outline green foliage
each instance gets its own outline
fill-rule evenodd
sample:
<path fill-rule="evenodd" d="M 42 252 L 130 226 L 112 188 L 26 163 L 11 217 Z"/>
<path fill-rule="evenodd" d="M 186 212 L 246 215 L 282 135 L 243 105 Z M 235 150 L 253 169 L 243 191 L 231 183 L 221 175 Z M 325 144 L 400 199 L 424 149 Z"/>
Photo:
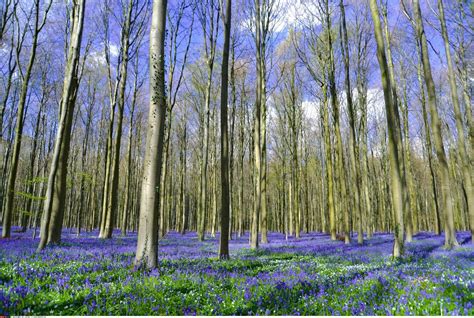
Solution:
<path fill-rule="evenodd" d="M 79 173 L 78 174 L 80 178 L 81 178 L 88 183 L 93 184 L 93 176 L 90 174 L 85 172 L 81 172 Z"/>
<path fill-rule="evenodd" d="M 42 183 L 46 183 L 48 179 L 47 177 L 36 177 L 25 181 L 25 184 L 28 185 Z"/>
<path fill-rule="evenodd" d="M 17 195 L 23 198 L 30 200 L 37 201 L 41 200 L 45 200 L 46 198 L 42 196 L 36 196 L 26 192 L 17 191 L 16 194 Z"/>

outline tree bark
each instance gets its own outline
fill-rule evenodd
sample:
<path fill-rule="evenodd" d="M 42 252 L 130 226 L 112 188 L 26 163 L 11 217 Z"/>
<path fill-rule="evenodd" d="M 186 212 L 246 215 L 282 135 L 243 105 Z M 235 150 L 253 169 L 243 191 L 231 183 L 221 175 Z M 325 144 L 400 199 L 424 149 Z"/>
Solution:
<path fill-rule="evenodd" d="M 41 239 L 37 250 L 42 250 L 48 244 L 59 243 L 61 238 L 61 233 L 64 214 L 65 203 L 67 168 L 73 115 L 79 83 L 78 72 L 82 38 L 85 6 L 85 0 L 75 2 L 71 13 L 72 19 L 71 23 L 72 27 L 68 51 L 66 68 L 60 110 L 60 118 L 49 175 L 40 233 Z"/>
<path fill-rule="evenodd" d="M 474 230 L 474 189 L 472 185 L 472 179 L 469 160 L 469 153 L 466 149 L 463 120 L 459 104 L 455 73 L 453 68 L 448 34 L 444 12 L 443 0 L 438 0 L 439 19 L 441 24 L 441 28 L 448 68 L 448 76 L 451 96 L 456 124 L 457 134 L 457 150 L 460 158 L 463 183 L 463 185 L 467 200 L 467 207 L 469 214 L 469 221 L 471 232 L 471 243 L 474 244 L 473 240 Z M 467 112 L 471 112 L 469 108 Z M 470 107 L 467 104 L 466 107 Z"/>
<path fill-rule="evenodd" d="M 232 4 L 231 0 L 227 0 L 226 3 L 224 19 L 224 40 L 222 64 L 221 79 L 221 112 L 220 116 L 221 136 L 221 219 L 220 217 L 221 227 L 219 251 L 219 259 L 229 259 L 229 212 L 230 208 L 229 191 L 229 154 L 228 131 L 228 117 L 227 113 L 228 103 L 228 82 L 229 56 L 231 20 L 231 8 Z"/>
<path fill-rule="evenodd" d="M 444 204 L 445 226 L 445 248 L 449 249 L 458 245 L 455 234 L 452 199 L 450 191 L 450 179 L 448 162 L 443 143 L 443 139 L 441 129 L 441 122 L 439 118 L 437 107 L 437 100 L 434 83 L 431 72 L 431 65 L 429 57 L 427 42 L 422 19 L 421 11 L 418 0 L 414 0 L 414 15 L 416 26 L 416 34 L 421 47 L 420 58 L 422 62 L 424 75 L 428 96 L 428 103 L 430 108 L 431 122 L 431 127 L 433 135 L 436 154 L 439 162 L 440 168 L 441 190 Z"/>
<path fill-rule="evenodd" d="M 150 104 L 147 133 L 147 138 L 144 161 L 140 205 L 140 214 L 137 247 L 135 259 L 135 265 L 152 269 L 158 267 L 158 215 L 159 207 L 162 202 L 159 202 L 160 194 L 160 181 L 163 157 L 164 135 L 164 130 L 166 111 L 164 57 L 166 22 L 167 0 L 154 0 L 153 5 L 152 22 L 150 34 Z"/>
<path fill-rule="evenodd" d="M 387 61 L 378 7 L 376 0 L 370 0 L 370 7 L 374 26 L 374 30 L 377 46 L 377 57 L 380 67 L 382 83 L 384 94 L 388 132 L 390 169 L 391 177 L 391 191 L 393 208 L 395 213 L 396 226 L 395 227 L 395 238 L 393 250 L 393 256 L 397 258 L 403 255 L 403 211 L 402 184 L 400 166 L 398 158 L 398 149 L 401 145 L 398 144 L 398 139 L 396 135 L 397 131 L 394 127 L 396 123 L 395 107 L 397 107 L 393 100 L 392 89 L 393 82 L 391 83 Z"/>

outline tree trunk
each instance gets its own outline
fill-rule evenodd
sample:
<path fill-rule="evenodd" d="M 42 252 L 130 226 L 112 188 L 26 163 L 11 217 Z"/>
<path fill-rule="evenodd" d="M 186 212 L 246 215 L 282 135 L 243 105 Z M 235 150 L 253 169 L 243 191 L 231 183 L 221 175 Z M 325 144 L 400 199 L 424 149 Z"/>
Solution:
<path fill-rule="evenodd" d="M 360 175 L 360 167 L 356 162 L 359 158 L 359 151 L 356 139 L 356 132 L 355 128 L 356 124 L 356 111 L 353 103 L 350 79 L 349 52 L 345 12 L 343 0 L 341 0 L 340 5 L 342 24 L 341 40 L 342 42 L 342 52 L 344 61 L 345 73 L 346 96 L 349 113 L 350 131 L 351 129 L 350 138 L 350 157 L 351 169 L 354 180 L 353 189 L 353 207 L 352 211 L 354 211 L 358 218 L 358 244 L 363 244 L 363 234 L 362 211 L 360 203 L 360 189 L 359 185 L 361 184 Z"/>
<path fill-rule="evenodd" d="M 67 165 L 69 153 L 69 146 L 74 110 L 79 83 L 78 72 L 84 18 L 85 4 L 85 0 L 75 2 L 71 13 L 72 19 L 71 23 L 72 27 L 65 74 L 64 84 L 61 101 L 60 114 L 60 118 L 48 181 L 40 234 L 41 239 L 37 250 L 42 250 L 48 244 L 55 243 L 59 243 L 61 237 L 61 233 L 64 214 L 66 187 Z"/>
<path fill-rule="evenodd" d="M 224 19 L 224 40 L 222 66 L 221 77 L 221 112 L 220 116 L 221 136 L 221 219 L 220 217 L 221 227 L 219 251 L 219 259 L 229 259 L 229 212 L 230 208 L 229 191 L 229 156 L 228 129 L 227 107 L 228 101 L 228 68 L 230 39 L 231 19 L 231 0 L 227 0 L 226 5 Z"/>
<path fill-rule="evenodd" d="M 160 203 L 160 181 L 163 157 L 164 135 L 164 130 L 166 111 L 164 56 L 166 25 L 167 0 L 154 0 L 153 4 L 152 23 L 150 33 L 150 103 L 147 134 L 143 172 L 140 205 L 140 214 L 137 247 L 135 259 L 135 265 L 152 269 L 158 266 L 158 214 Z"/>
<path fill-rule="evenodd" d="M 33 36 L 29 59 L 25 74 L 22 79 L 21 89 L 17 112 L 15 135 L 13 146 L 13 150 L 10 169 L 6 187 L 6 201 L 3 216 L 2 237 L 6 238 L 10 237 L 12 219 L 14 213 L 15 187 L 21 147 L 24 124 L 26 100 L 27 98 L 30 79 L 35 61 L 39 34 L 40 32 L 40 2 L 36 0 L 34 11 L 34 25 Z M 3 123 L 3 108 L 2 111 L 2 118 L 0 118 Z"/>
<path fill-rule="evenodd" d="M 450 191 L 450 180 L 448 162 L 443 143 L 443 139 L 441 129 L 441 122 L 439 118 L 437 107 L 437 100 L 434 83 L 431 72 L 431 68 L 426 37 L 422 20 L 421 11 L 418 0 L 414 0 L 414 13 L 416 25 L 416 31 L 418 40 L 421 46 L 420 58 L 422 62 L 425 80 L 428 96 L 428 103 L 430 108 L 431 122 L 431 127 L 433 135 L 435 148 L 440 167 L 441 191 L 444 203 L 445 223 L 445 247 L 449 249 L 458 244 L 455 234 L 452 199 Z"/>
<path fill-rule="evenodd" d="M 438 0 L 439 18 L 441 25 L 441 29 L 443 38 L 446 57 L 448 68 L 448 74 L 451 96 L 456 124 L 457 134 L 457 150 L 460 158 L 463 183 L 464 190 L 466 195 L 467 207 L 469 214 L 469 221 L 471 232 L 471 243 L 474 244 L 473 240 L 474 230 L 474 189 L 472 185 L 471 173 L 469 159 L 469 152 L 466 150 L 465 141 L 463 119 L 459 104 L 457 87 L 456 83 L 456 79 L 453 68 L 451 54 L 450 50 L 448 33 L 445 19 L 443 2 L 442 0 Z M 468 108 L 468 113 L 471 111 Z M 465 106 L 468 107 L 469 103 Z"/>
<path fill-rule="evenodd" d="M 395 128 L 396 122 L 395 108 L 398 106 L 393 102 L 392 88 L 387 61 L 378 7 L 376 0 L 370 0 L 370 6 L 374 27 L 374 31 L 377 44 L 377 56 L 380 67 L 382 83 L 384 94 L 388 132 L 389 150 L 389 158 L 390 162 L 392 202 L 396 220 L 395 233 L 395 238 L 393 252 L 393 257 L 400 257 L 403 253 L 403 209 L 402 186 L 401 174 L 398 156 L 398 139 L 396 135 L 397 132 Z"/>

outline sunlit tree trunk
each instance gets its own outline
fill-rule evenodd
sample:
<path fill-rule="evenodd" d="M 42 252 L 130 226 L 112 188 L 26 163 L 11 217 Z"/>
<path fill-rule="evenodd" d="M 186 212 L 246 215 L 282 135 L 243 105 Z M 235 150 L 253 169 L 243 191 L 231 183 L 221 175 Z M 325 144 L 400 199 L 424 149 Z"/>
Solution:
<path fill-rule="evenodd" d="M 382 83 L 384 94 L 388 132 L 389 152 L 391 183 L 391 188 L 392 202 L 395 215 L 395 238 L 393 252 L 393 257 L 400 257 L 403 253 L 404 238 L 403 231 L 403 216 L 402 179 L 400 166 L 398 158 L 398 149 L 401 145 L 398 144 L 397 131 L 394 126 L 397 125 L 395 112 L 396 104 L 393 100 L 392 89 L 393 82 L 391 83 L 387 61 L 379 12 L 376 0 L 370 0 L 370 5 L 374 29 L 375 37 L 377 45 L 377 57 L 380 67 Z"/>
<path fill-rule="evenodd" d="M 147 138 L 145 152 L 140 203 L 140 214 L 137 247 L 135 258 L 135 266 L 143 266 L 149 269 L 158 267 L 158 217 L 159 207 L 162 202 L 159 202 L 160 194 L 160 181 L 163 157 L 164 135 L 164 130 L 166 111 L 164 51 L 165 44 L 166 22 L 167 0 L 154 0 L 153 4 L 152 19 L 150 33 L 150 103 L 147 132 Z"/>
<path fill-rule="evenodd" d="M 199 7 L 200 20 L 204 36 L 205 50 L 205 54 L 207 70 L 207 83 L 205 92 L 204 111 L 203 143 L 202 155 L 201 162 L 200 191 L 198 219 L 198 238 L 201 242 L 204 240 L 206 225 L 207 200 L 208 176 L 209 137 L 210 113 L 211 93 L 216 46 L 219 21 L 219 11 L 216 12 L 216 6 L 214 0 L 208 0 Z"/>
<path fill-rule="evenodd" d="M 9 174 L 6 187 L 6 201 L 3 216 L 2 237 L 5 238 L 10 237 L 11 226 L 14 210 L 15 190 L 15 186 L 17 175 L 22 141 L 25 115 L 25 108 L 27 101 L 28 91 L 33 68 L 35 62 L 38 45 L 39 35 L 46 22 L 47 15 L 53 1 L 50 1 L 44 14 L 43 19 L 40 18 L 40 12 L 41 4 L 40 0 L 35 0 L 32 9 L 34 22 L 32 31 L 33 35 L 28 64 L 24 73 L 22 71 L 19 65 L 19 69 L 22 80 L 20 95 L 17 110 L 15 133 L 12 156 Z M 17 60 L 18 62 L 20 57 L 20 53 L 17 49 Z M 1 119 L 3 122 L 3 116 Z"/>
<path fill-rule="evenodd" d="M 60 240 L 66 200 L 66 182 L 72 122 L 79 83 L 79 65 L 83 28 L 85 5 L 85 0 L 74 2 L 71 13 L 71 23 L 72 27 L 69 44 L 63 89 L 60 108 L 60 118 L 48 180 L 46 195 L 40 233 L 41 239 L 37 250 L 42 250 L 47 244 L 58 243 Z"/>
<path fill-rule="evenodd" d="M 444 12 L 443 0 L 438 0 L 439 18 L 441 25 L 442 36 L 444 41 L 444 46 L 448 68 L 448 76 L 451 96 L 456 124 L 457 134 L 457 149 L 460 159 L 463 184 L 467 200 L 467 206 L 469 214 L 469 221 L 471 232 L 471 243 L 474 243 L 472 239 L 474 232 L 474 189 L 472 185 L 472 180 L 468 152 L 466 149 L 463 120 L 459 104 L 455 73 L 453 68 L 448 34 Z M 471 112 L 469 108 L 467 112 Z M 467 104 L 466 107 L 470 107 Z"/>
<path fill-rule="evenodd" d="M 392 54 L 391 39 L 391 35 L 389 31 L 388 12 L 387 3 L 382 2 L 382 11 L 383 21 L 385 40 L 387 44 L 386 47 L 386 53 L 389 78 L 391 82 L 392 97 L 395 107 L 394 106 L 395 124 L 394 128 L 395 130 L 395 138 L 397 138 L 397 144 L 401 146 L 398 149 L 398 161 L 400 165 L 400 170 L 402 174 L 402 195 L 404 207 L 403 206 L 404 216 L 403 214 L 404 222 L 404 233 L 406 236 L 406 241 L 411 243 L 412 237 L 412 228 L 411 215 L 412 211 L 410 210 L 408 189 L 407 182 L 407 173 L 405 163 L 406 162 L 401 128 L 401 120 L 399 110 L 402 106 L 400 102 L 395 79 L 395 71 Z"/>
<path fill-rule="evenodd" d="M 356 131 L 356 127 L 355 129 L 357 119 L 356 116 L 357 112 L 354 105 L 352 97 L 352 91 L 350 79 L 349 52 L 347 30 L 344 5 L 343 0 L 340 1 L 341 19 L 342 19 L 341 26 L 342 31 L 341 33 L 342 49 L 345 71 L 345 80 L 347 104 L 349 112 L 350 132 L 350 162 L 353 179 L 353 184 L 352 188 L 353 196 L 353 208 L 352 210 L 358 218 L 357 229 L 358 227 L 358 244 L 363 244 L 363 228 L 362 211 L 360 203 L 360 167 L 356 162 L 359 158 L 359 149 L 357 144 Z"/>
<path fill-rule="evenodd" d="M 347 203 L 347 191 L 346 176 L 344 166 L 344 152 L 340 127 L 340 116 L 339 103 L 336 88 L 335 69 L 334 52 L 331 31 L 331 15 L 328 1 L 325 1 L 324 17 L 327 36 L 328 66 L 327 71 L 328 76 L 329 92 L 330 99 L 332 110 L 334 130 L 335 134 L 336 166 L 337 177 L 340 194 L 340 203 L 339 201 L 340 210 L 344 216 L 344 222 L 345 244 L 349 244 L 351 240 L 350 235 L 350 220 L 349 207 L 345 206 Z"/>
<path fill-rule="evenodd" d="M 441 184 L 441 191 L 444 205 L 445 227 L 445 247 L 449 249 L 458 244 L 455 234 L 452 198 L 450 191 L 450 179 L 448 162 L 443 143 L 443 139 L 441 129 L 441 122 L 439 118 L 437 107 L 437 100 L 434 83 L 431 72 L 431 65 L 429 57 L 427 41 L 422 19 L 421 11 L 418 0 L 414 0 L 414 16 L 416 27 L 417 38 L 420 43 L 421 48 L 420 57 L 423 67 L 424 77 L 427 89 L 428 97 L 428 103 L 430 108 L 431 122 L 431 128 L 433 135 L 435 149 L 439 163 Z"/>
<path fill-rule="evenodd" d="M 133 171 L 132 166 L 132 148 L 134 129 L 134 117 L 135 109 L 137 102 L 137 97 L 139 88 L 138 77 L 139 77 L 138 72 L 139 72 L 138 65 L 139 67 L 138 58 L 138 51 L 135 52 L 136 56 L 134 67 L 134 71 L 135 75 L 133 87 L 133 94 L 130 109 L 129 126 L 128 137 L 127 160 L 127 168 L 125 184 L 125 195 L 123 207 L 122 218 L 121 231 L 122 236 L 125 236 L 128 226 L 128 222 L 130 215 L 130 200 L 131 192 L 132 174 Z"/>

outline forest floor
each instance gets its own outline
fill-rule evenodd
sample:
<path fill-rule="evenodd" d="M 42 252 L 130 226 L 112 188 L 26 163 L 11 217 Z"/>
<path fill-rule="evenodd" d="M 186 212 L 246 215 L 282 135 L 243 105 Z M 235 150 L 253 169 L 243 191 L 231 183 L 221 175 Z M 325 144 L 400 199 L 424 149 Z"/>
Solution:
<path fill-rule="evenodd" d="M 217 260 L 218 238 L 207 237 L 204 242 L 198 242 L 196 233 L 179 234 L 171 233 L 161 240 L 159 250 L 160 270 L 149 272 L 134 269 L 132 265 L 136 246 L 136 233 L 121 237 L 118 231 L 112 240 L 99 240 L 96 232 L 83 233 L 77 238 L 74 231 L 64 230 L 63 243 L 35 254 L 39 239 L 32 240 L 32 232 L 20 233 L 14 227 L 12 239 L 0 240 L 0 314 L 19 315 L 199 315 L 272 315 L 279 314 L 302 315 L 474 315 L 474 247 L 468 239 L 469 232 L 457 232 L 457 238 L 462 245 L 450 251 L 443 250 L 444 237 L 426 233 L 415 234 L 413 242 L 406 245 L 405 258 L 395 261 L 390 258 L 394 236 L 378 232 L 360 247 L 354 238 L 353 244 L 347 245 L 340 241 L 331 241 L 328 235 L 317 233 L 302 234 L 300 239 L 291 238 L 286 240 L 283 234 L 269 233 L 269 242 L 254 252 L 248 248 L 248 235 L 230 241 L 231 261 Z"/>

